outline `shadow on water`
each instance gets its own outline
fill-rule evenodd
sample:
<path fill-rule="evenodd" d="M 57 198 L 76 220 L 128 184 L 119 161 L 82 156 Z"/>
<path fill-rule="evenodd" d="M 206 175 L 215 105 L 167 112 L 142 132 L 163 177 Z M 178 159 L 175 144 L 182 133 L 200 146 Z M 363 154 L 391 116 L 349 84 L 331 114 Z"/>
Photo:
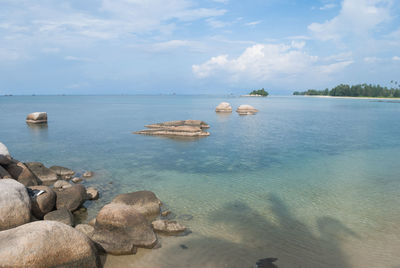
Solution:
<path fill-rule="evenodd" d="M 186 250 L 181 252 L 175 261 L 171 260 L 165 267 L 172 267 L 178 263 L 184 265 L 189 264 L 193 267 L 303 267 L 338 267 L 345 268 L 350 266 L 346 260 L 347 258 L 340 245 L 342 238 L 350 236 L 360 238 L 357 234 L 345 226 L 339 221 L 330 217 L 324 217 L 317 219 L 317 230 L 312 230 L 293 215 L 283 201 L 275 195 L 271 194 L 266 204 L 272 212 L 271 218 L 263 216 L 243 202 L 239 201 L 229 203 L 209 215 L 210 226 L 217 226 L 229 231 L 229 236 L 225 238 L 210 237 L 198 238 L 192 238 L 188 237 L 185 243 Z M 166 254 L 173 256 L 177 252 L 171 252 Z"/>

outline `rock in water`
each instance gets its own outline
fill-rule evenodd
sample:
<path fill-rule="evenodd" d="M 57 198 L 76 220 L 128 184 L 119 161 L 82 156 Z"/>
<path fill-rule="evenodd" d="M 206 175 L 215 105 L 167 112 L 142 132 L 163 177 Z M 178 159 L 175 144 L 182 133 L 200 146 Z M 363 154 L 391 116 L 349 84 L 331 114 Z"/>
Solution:
<path fill-rule="evenodd" d="M 250 105 L 241 105 L 237 108 L 236 112 L 240 115 L 252 115 L 258 112 L 259 111 Z"/>
<path fill-rule="evenodd" d="M 59 178 L 63 179 L 67 179 L 72 177 L 75 173 L 73 170 L 60 166 L 51 166 L 49 169 L 55 172 Z"/>
<path fill-rule="evenodd" d="M 73 185 L 68 182 L 64 180 L 58 180 L 54 183 L 53 187 L 56 188 L 68 188 Z"/>
<path fill-rule="evenodd" d="M 163 234 L 173 235 L 181 233 L 185 231 L 186 229 L 186 227 L 182 225 L 175 221 L 163 220 L 157 220 L 152 222 L 152 226 L 156 232 L 165 233 Z"/>
<path fill-rule="evenodd" d="M 221 103 L 216 107 L 215 111 L 219 113 L 230 113 L 232 112 L 232 108 L 230 104 L 226 102 L 223 102 Z"/>
<path fill-rule="evenodd" d="M 91 171 L 88 171 L 84 172 L 82 176 L 86 178 L 92 177 L 93 176 L 93 172 Z"/>
<path fill-rule="evenodd" d="M 44 216 L 44 220 L 61 222 L 67 225 L 72 226 L 74 225 L 74 219 L 72 214 L 69 210 L 65 208 L 60 208 L 62 209 L 52 211 L 48 213 Z"/>
<path fill-rule="evenodd" d="M 86 190 L 84 186 L 80 184 L 76 184 L 66 189 L 55 189 L 56 194 L 57 196 L 56 203 L 56 207 L 57 209 L 66 208 L 70 211 L 72 212 L 76 210 L 83 204 L 86 199 Z"/>
<path fill-rule="evenodd" d="M 179 121 L 172 121 L 161 123 L 146 125 L 148 129 L 135 132 L 133 133 L 136 134 L 151 135 L 164 136 L 193 137 L 198 137 L 209 136 L 210 133 L 203 130 L 210 127 L 209 125 L 203 121 L 197 120 L 181 120 Z"/>
<path fill-rule="evenodd" d="M 25 187 L 20 183 L 12 179 L 2 179 L 0 182 L 0 231 L 5 230 L 19 226 L 29 222 L 31 218 L 31 205 L 29 196 Z"/>
<path fill-rule="evenodd" d="M 96 248 L 92 241 L 84 234 L 67 225 L 53 221 L 37 221 L 17 227 L 11 230 L 0 232 L 0 267 L 61 267 L 70 268 L 77 267 L 94 268 L 101 267 L 101 265 Z"/>
<path fill-rule="evenodd" d="M 112 203 L 103 207 L 97 215 L 93 235 L 91 238 L 102 246 L 106 251 L 108 253 L 116 255 L 124 255 L 136 253 L 136 247 L 153 248 L 157 243 L 157 238 L 153 230 L 145 217 L 131 206 L 122 204 Z"/>
<path fill-rule="evenodd" d="M 160 208 L 161 202 L 152 191 L 138 191 L 136 192 L 121 194 L 117 195 L 112 201 L 112 203 L 126 204 L 132 207 L 147 217 L 157 217 L 160 213 Z"/>
<path fill-rule="evenodd" d="M 38 162 L 28 162 L 24 164 L 36 175 L 36 177 L 41 181 L 43 185 L 49 186 L 56 182 L 58 178 L 56 173 L 50 169 L 46 168 L 42 163 Z"/>
<path fill-rule="evenodd" d="M 147 125 L 144 127 L 151 128 L 159 128 L 170 127 L 187 126 L 198 127 L 202 129 L 208 128 L 210 127 L 206 122 L 199 120 L 180 120 L 176 121 L 168 121 L 166 122 L 153 124 Z"/>
<path fill-rule="evenodd" d="M 11 161 L 11 157 L 9 153 L 8 149 L 4 144 L 0 142 L 0 163 L 1 165 L 5 164 L 9 164 Z"/>
<path fill-rule="evenodd" d="M 32 209 L 32 213 L 36 218 L 41 219 L 42 219 L 44 215 L 50 212 L 55 208 L 56 200 L 56 195 L 54 191 L 50 188 L 46 186 L 30 186 L 29 188 L 32 190 L 41 190 L 45 192 L 41 194 L 40 195 L 33 198 L 31 198 Z"/>
<path fill-rule="evenodd" d="M 99 194 L 97 190 L 93 187 L 88 187 L 87 190 L 87 198 L 90 200 L 97 200 L 99 198 Z"/>
<path fill-rule="evenodd" d="M 13 178 L 27 187 L 41 184 L 40 180 L 32 172 L 25 164 L 14 159 L 12 159 L 11 163 L 8 164 L 3 166 Z"/>
<path fill-rule="evenodd" d="M 28 123 L 36 124 L 41 123 L 47 123 L 47 113 L 45 112 L 34 112 L 36 113 L 32 113 L 27 116 L 26 121 Z"/>

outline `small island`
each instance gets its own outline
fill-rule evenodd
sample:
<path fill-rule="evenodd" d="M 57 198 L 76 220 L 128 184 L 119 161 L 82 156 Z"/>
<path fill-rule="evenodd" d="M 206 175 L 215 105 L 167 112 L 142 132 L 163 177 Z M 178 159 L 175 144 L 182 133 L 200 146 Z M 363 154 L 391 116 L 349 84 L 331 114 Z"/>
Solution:
<path fill-rule="evenodd" d="M 320 90 L 310 89 L 306 91 L 301 92 L 297 91 L 293 92 L 293 95 L 318 96 L 342 97 L 373 98 L 400 98 L 400 88 L 393 87 L 389 88 L 378 85 L 364 84 L 352 85 L 352 86 L 345 84 L 341 84 L 329 90 L 327 87 L 325 90 Z M 394 84 L 397 85 L 397 82 Z"/>
<path fill-rule="evenodd" d="M 266 97 L 270 94 L 263 88 L 262 89 L 256 90 L 254 90 L 247 95 L 242 95 L 245 96 L 260 97 Z"/>

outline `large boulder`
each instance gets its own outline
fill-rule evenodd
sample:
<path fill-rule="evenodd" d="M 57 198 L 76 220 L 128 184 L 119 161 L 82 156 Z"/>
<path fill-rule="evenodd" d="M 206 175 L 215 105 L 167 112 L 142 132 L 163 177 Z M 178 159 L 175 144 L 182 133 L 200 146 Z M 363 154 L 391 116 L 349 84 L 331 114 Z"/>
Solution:
<path fill-rule="evenodd" d="M 31 186 L 27 188 L 29 188 L 32 190 L 44 191 L 44 193 L 43 193 L 38 196 L 31 198 L 32 209 L 32 213 L 37 219 L 41 219 L 45 216 L 44 215 L 50 212 L 55 208 L 56 200 L 56 195 L 54 191 L 50 188 L 46 186 Z"/>
<path fill-rule="evenodd" d="M 13 178 L 27 187 L 41 184 L 40 180 L 36 177 L 36 176 L 25 164 L 14 159 L 12 159 L 12 161 L 8 164 L 3 166 Z"/>
<path fill-rule="evenodd" d="M 10 163 L 11 159 L 11 157 L 7 147 L 2 143 L 0 141 L 0 163 L 1 165 Z"/>
<path fill-rule="evenodd" d="M 155 217 L 159 215 L 161 202 L 152 191 L 138 191 L 136 192 L 121 194 L 117 195 L 112 201 L 112 203 L 117 203 L 129 205 L 147 217 Z"/>
<path fill-rule="evenodd" d="M 223 102 L 221 103 L 216 107 L 215 111 L 219 113 L 230 113 L 232 112 L 232 108 L 230 104 L 226 102 Z"/>
<path fill-rule="evenodd" d="M 77 184 L 65 189 L 54 189 L 56 193 L 57 197 L 56 202 L 56 208 L 58 209 L 65 208 L 72 212 L 76 210 L 83 204 L 86 199 L 86 190 L 84 186 L 80 184 Z"/>
<path fill-rule="evenodd" d="M 84 234 L 67 225 L 53 221 L 36 221 L 18 227 L 11 230 L 0 232 L 0 267 L 61 267 L 68 268 L 79 267 L 96 268 L 101 266 L 97 250 L 93 242 Z"/>
<path fill-rule="evenodd" d="M 26 119 L 27 124 L 28 123 L 37 124 L 43 123 L 47 123 L 48 118 L 47 117 L 47 113 L 45 112 L 36 112 L 29 114 Z"/>
<path fill-rule="evenodd" d="M 145 217 L 131 206 L 120 204 L 112 203 L 103 207 L 97 215 L 93 234 L 91 238 L 102 246 L 107 253 L 118 255 L 134 254 L 136 251 L 136 247 L 153 248 L 157 242 L 157 238 L 153 230 Z"/>
<path fill-rule="evenodd" d="M 258 112 L 259 111 L 252 106 L 250 105 L 241 105 L 237 108 L 236 112 L 240 115 L 252 115 Z"/>
<path fill-rule="evenodd" d="M 30 198 L 26 189 L 22 184 L 12 179 L 2 179 L 0 182 L 0 231 L 10 229 L 26 223 L 30 221 L 31 217 L 31 207 Z"/>
<path fill-rule="evenodd" d="M 65 208 L 60 208 L 62 209 L 55 210 L 48 213 L 44 216 L 44 220 L 55 221 L 63 223 L 67 225 L 72 226 L 74 225 L 74 218 L 72 214 L 69 210 Z"/>
<path fill-rule="evenodd" d="M 152 226 L 155 231 L 158 232 L 169 235 L 173 235 L 181 233 L 185 231 L 186 229 L 186 227 L 175 221 L 165 220 L 157 220 L 152 222 Z"/>
<path fill-rule="evenodd" d="M 94 227 L 88 224 L 79 224 L 75 226 L 75 229 L 83 233 L 89 237 L 92 237 L 94 232 Z"/>
<path fill-rule="evenodd" d="M 11 175 L 8 172 L 8 171 L 1 166 L 0 167 L 0 179 L 13 179 Z"/>
<path fill-rule="evenodd" d="M 50 186 L 51 185 L 58 179 L 56 173 L 48 168 L 45 167 L 42 163 L 38 162 L 27 162 L 26 165 L 39 179 L 42 183 L 44 185 Z"/>
<path fill-rule="evenodd" d="M 76 173 L 72 170 L 61 166 L 51 166 L 49 169 L 53 171 L 62 179 L 67 179 L 72 178 L 72 176 Z"/>

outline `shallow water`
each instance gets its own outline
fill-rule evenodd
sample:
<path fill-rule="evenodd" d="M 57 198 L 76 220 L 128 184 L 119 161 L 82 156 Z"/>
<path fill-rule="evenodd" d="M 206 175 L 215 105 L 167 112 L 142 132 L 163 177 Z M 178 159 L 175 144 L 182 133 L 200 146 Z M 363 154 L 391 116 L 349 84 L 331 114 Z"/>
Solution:
<path fill-rule="evenodd" d="M 193 233 L 184 237 L 161 237 L 162 248 L 155 250 L 140 249 L 137 255 L 120 257 L 107 256 L 106 267 L 252 267 L 260 258 L 277 257 L 277 267 L 400 267 L 400 171 L 399 167 L 400 151 L 400 104 L 359 100 L 288 97 L 251 98 L 203 96 L 15 96 L 0 98 L 0 140 L 6 144 L 14 157 L 22 161 L 39 161 L 49 166 L 57 164 L 69 167 L 78 171 L 93 170 L 97 176 L 86 181 L 85 185 L 95 185 L 101 192 L 101 198 L 94 202 L 87 202 L 88 212 L 78 216 L 84 222 L 93 218 L 101 207 L 119 193 L 145 189 L 153 191 L 177 217 L 187 214 L 194 216 L 191 220 L 178 220 L 190 228 Z M 178 119 L 200 119 L 210 124 L 210 136 L 195 140 L 181 140 L 135 135 L 130 132 L 142 129 L 145 124 Z M 224 100 L 230 102 L 234 108 L 247 102 L 260 110 L 256 116 L 219 115 L 214 112 L 215 106 Z M 48 128 L 30 127 L 25 124 L 25 115 L 37 111 L 46 111 L 49 115 Z"/>

